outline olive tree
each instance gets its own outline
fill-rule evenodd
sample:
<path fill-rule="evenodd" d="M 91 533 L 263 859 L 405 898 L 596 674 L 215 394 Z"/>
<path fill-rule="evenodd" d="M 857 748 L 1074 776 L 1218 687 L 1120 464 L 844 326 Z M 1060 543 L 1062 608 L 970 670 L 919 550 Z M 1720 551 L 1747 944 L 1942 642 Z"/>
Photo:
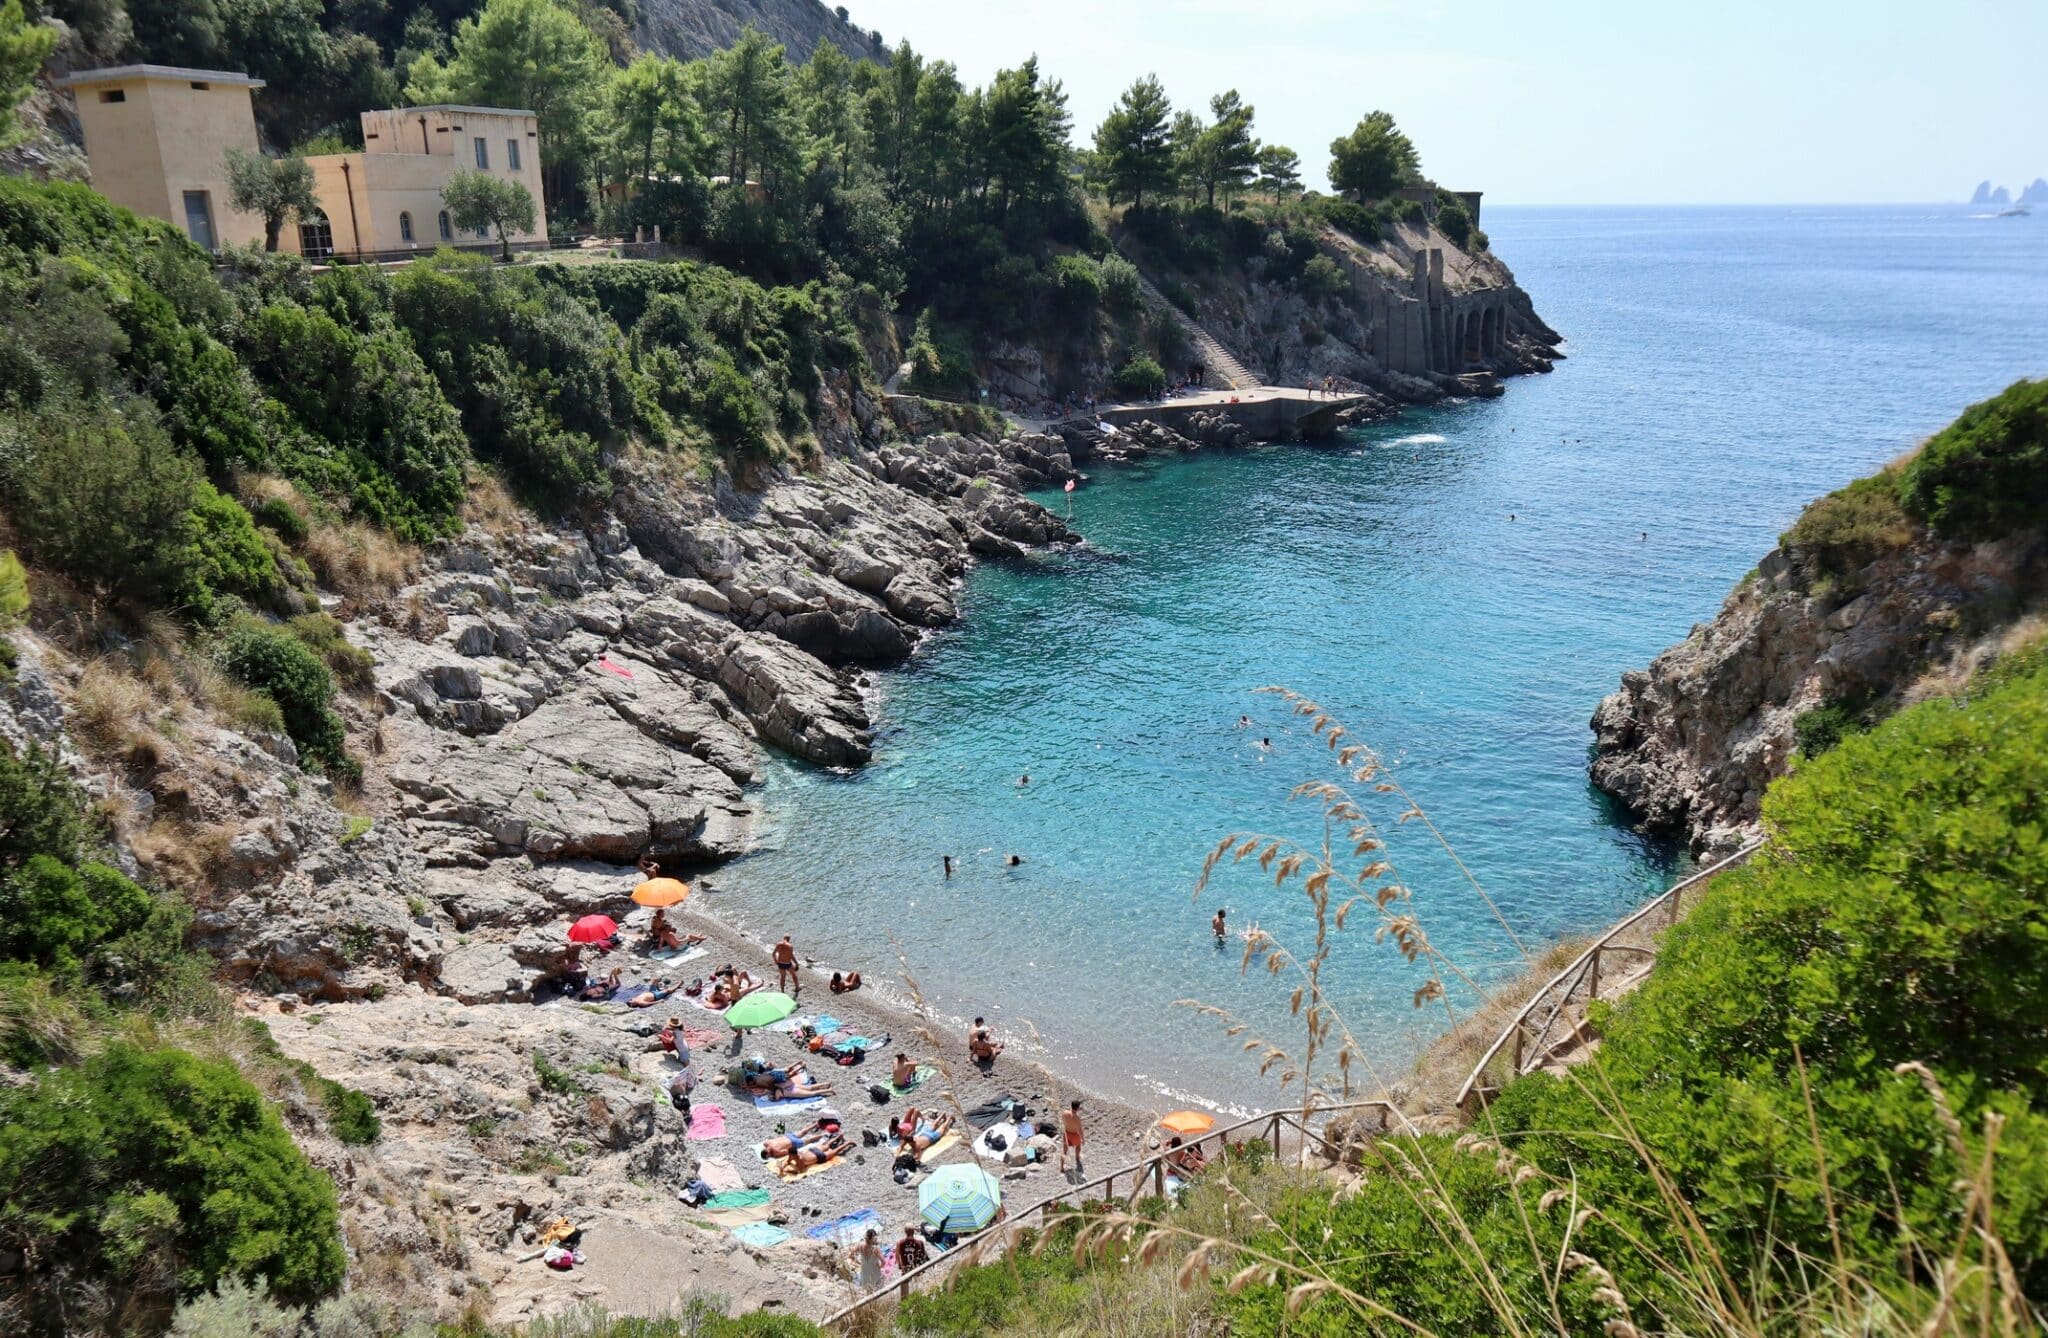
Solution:
<path fill-rule="evenodd" d="M 531 193 L 520 183 L 476 170 L 461 170 L 452 174 L 443 189 L 442 196 L 456 227 L 467 229 L 494 228 L 501 244 L 503 259 L 511 258 L 508 232 L 532 232 L 536 223 L 536 208 Z"/>

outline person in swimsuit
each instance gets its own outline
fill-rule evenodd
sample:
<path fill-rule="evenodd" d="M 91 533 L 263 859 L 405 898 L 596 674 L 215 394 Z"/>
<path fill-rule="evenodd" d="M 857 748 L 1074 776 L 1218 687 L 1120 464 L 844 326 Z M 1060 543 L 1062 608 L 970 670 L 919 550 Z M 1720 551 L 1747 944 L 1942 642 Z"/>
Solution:
<path fill-rule="evenodd" d="M 1226 908 L 1219 908 L 1212 920 L 1212 929 L 1216 940 L 1220 945 L 1226 940 Z"/>
<path fill-rule="evenodd" d="M 778 971 L 778 989 L 785 989 L 785 982 L 790 982 L 786 988 L 793 998 L 800 992 L 800 978 L 797 960 L 790 935 L 785 934 L 773 949 L 773 959 Z"/>
<path fill-rule="evenodd" d="M 900 1141 L 898 1150 L 899 1154 L 919 1155 L 927 1151 L 944 1137 L 953 1127 L 956 1118 L 950 1113 L 941 1113 L 926 1120 L 922 1119 L 915 1122 L 904 1120 L 898 1122 Z"/>
<path fill-rule="evenodd" d="M 785 1158 L 780 1169 L 784 1175 L 794 1174 L 830 1161 L 851 1151 L 851 1143 L 842 1136 L 833 1136 L 817 1143 L 800 1146 Z"/>
<path fill-rule="evenodd" d="M 786 1158 L 798 1149 L 829 1142 L 840 1134 L 841 1126 L 837 1120 L 820 1120 L 807 1128 L 792 1134 L 774 1135 L 764 1141 L 760 1150 L 761 1159 Z"/>
<path fill-rule="evenodd" d="M 977 1017 L 969 1034 L 968 1045 L 971 1057 L 975 1063 L 991 1063 L 1003 1050 L 1003 1044 L 994 1041 L 982 1018 Z"/>
<path fill-rule="evenodd" d="M 1183 1141 L 1178 1135 L 1169 1140 L 1169 1150 L 1165 1158 L 1167 1164 L 1185 1175 L 1199 1174 L 1205 1167 L 1206 1159 L 1196 1146 L 1183 1146 Z"/>
<path fill-rule="evenodd" d="M 1069 1109 L 1061 1115 L 1062 1137 L 1059 1166 L 1064 1172 L 1068 1151 L 1072 1152 L 1076 1176 L 1082 1174 L 1082 1155 L 1083 1131 L 1080 1113 L 1082 1103 L 1078 1098 L 1070 1102 Z"/>
<path fill-rule="evenodd" d="M 905 1087 L 915 1079 L 917 1065 L 904 1053 L 899 1052 L 895 1058 L 892 1074 L 892 1082 L 899 1087 Z"/>

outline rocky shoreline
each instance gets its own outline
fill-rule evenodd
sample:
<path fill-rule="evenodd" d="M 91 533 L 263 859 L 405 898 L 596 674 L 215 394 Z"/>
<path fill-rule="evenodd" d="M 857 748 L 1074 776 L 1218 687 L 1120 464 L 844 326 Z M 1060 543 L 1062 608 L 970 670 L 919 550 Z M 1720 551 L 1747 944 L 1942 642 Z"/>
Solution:
<path fill-rule="evenodd" d="M 697 1288 L 815 1316 L 845 1302 L 826 1250 L 762 1255 L 683 1217 L 674 1196 L 706 1150 L 686 1139 L 650 1066 L 653 1013 L 534 1006 L 537 986 L 559 970 L 566 925 L 582 913 L 623 911 L 636 859 L 647 854 L 706 888 L 683 915 L 725 957 L 758 970 L 767 954 L 721 921 L 701 872 L 747 849 L 765 748 L 827 767 L 857 767 L 869 759 L 875 724 L 867 670 L 906 658 L 922 635 L 956 620 L 956 588 L 973 560 L 1022 561 L 1081 537 L 1020 491 L 1056 487 L 1095 466 L 1252 443 L 1225 414 L 1196 414 L 1177 432 L 1149 423 L 1111 434 L 1079 422 L 992 439 L 946 430 L 944 406 L 866 394 L 842 377 L 829 384 L 818 459 L 742 486 L 677 477 L 662 460 L 615 460 L 616 496 L 596 515 L 549 524 L 510 507 L 483 510 L 463 535 L 437 545 L 407 583 L 374 597 L 329 602 L 373 660 L 372 681 L 342 704 L 365 784 L 352 798 L 302 771 L 288 739 L 239 733 L 192 715 L 179 723 L 175 754 L 146 769 L 76 765 L 158 867 L 182 867 L 195 894 L 192 937 L 287 1056 L 372 1095 L 386 1133 L 373 1148 L 341 1147 L 308 1118 L 294 1132 L 339 1188 L 356 1281 L 423 1313 L 452 1313 L 484 1293 L 497 1320 L 527 1319 L 587 1298 L 646 1314 Z M 66 708 L 88 667 L 26 632 L 0 733 L 65 746 Z M 950 1103 L 1014 1094 L 1045 1111 L 1070 1093 L 1014 1036 L 997 1081 L 960 1064 L 947 1073 Z M 524 1260 L 535 1225 L 558 1213 L 604 1225 L 609 1263 L 560 1277 Z M 1132 1159 L 1152 1115 L 1092 1099 L 1100 1168 Z M 789 1202 L 832 1216 L 899 1189 L 864 1174 L 822 1178 Z M 930 1025 L 886 996 L 886 961 L 849 1015 L 900 1038 Z M 1401 397 L 1371 399 L 1353 418 L 1399 412 Z M 736 1109 L 732 1146 L 766 1133 Z"/>
<path fill-rule="evenodd" d="M 1883 714 L 1961 680 L 1998 651 L 2007 632 L 2041 590 L 2048 547 L 2038 533 L 1975 544 L 1941 542 L 1922 532 L 1910 543 L 1844 574 L 1831 570 L 1820 553 L 1790 545 L 1774 548 L 1729 596 L 1717 615 L 1643 669 L 1625 673 L 1619 690 L 1600 703 L 1591 720 L 1596 743 L 1590 778 L 1637 815 L 1646 829 L 1676 836 L 1702 861 L 1726 856 L 1761 833 L 1760 808 L 1765 786 L 1791 766 L 1798 752 L 1797 724 L 1805 713 L 1833 704 L 1857 714 Z"/>

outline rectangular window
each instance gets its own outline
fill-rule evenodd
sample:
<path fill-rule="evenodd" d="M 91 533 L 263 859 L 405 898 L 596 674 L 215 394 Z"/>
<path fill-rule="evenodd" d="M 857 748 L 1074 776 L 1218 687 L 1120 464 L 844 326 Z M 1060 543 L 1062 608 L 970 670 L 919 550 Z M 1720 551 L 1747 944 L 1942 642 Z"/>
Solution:
<path fill-rule="evenodd" d="M 204 82 L 192 81 L 190 85 L 191 89 L 197 91 L 210 91 L 210 84 Z"/>
<path fill-rule="evenodd" d="M 476 167 L 481 170 L 488 170 L 489 165 L 487 141 L 482 137 L 477 137 L 473 139 Z"/>
<path fill-rule="evenodd" d="M 208 193 L 204 191 L 185 191 L 183 195 L 187 231 L 192 241 L 203 249 L 210 251 L 217 249 Z"/>
<path fill-rule="evenodd" d="M 516 139 L 508 139 L 506 144 L 507 150 L 507 170 L 514 173 L 521 171 L 520 144 Z"/>
<path fill-rule="evenodd" d="M 121 89 L 112 89 L 99 92 L 99 101 L 106 104 L 119 103 L 125 102 L 125 90 Z"/>

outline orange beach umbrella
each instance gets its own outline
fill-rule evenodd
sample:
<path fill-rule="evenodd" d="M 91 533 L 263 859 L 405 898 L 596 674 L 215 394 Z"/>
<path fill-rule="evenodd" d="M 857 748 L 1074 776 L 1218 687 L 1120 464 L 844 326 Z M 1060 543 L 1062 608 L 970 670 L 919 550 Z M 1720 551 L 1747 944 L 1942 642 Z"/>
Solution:
<path fill-rule="evenodd" d="M 1193 1111 L 1177 1111 L 1162 1117 L 1157 1126 L 1183 1136 L 1195 1136 L 1205 1133 L 1215 1126 L 1215 1118 L 1209 1114 Z"/>
<path fill-rule="evenodd" d="M 642 882 L 633 891 L 632 900 L 639 905 L 658 908 L 673 906 L 686 901 L 690 894 L 689 886 L 679 880 L 666 877 L 658 877 Z"/>

